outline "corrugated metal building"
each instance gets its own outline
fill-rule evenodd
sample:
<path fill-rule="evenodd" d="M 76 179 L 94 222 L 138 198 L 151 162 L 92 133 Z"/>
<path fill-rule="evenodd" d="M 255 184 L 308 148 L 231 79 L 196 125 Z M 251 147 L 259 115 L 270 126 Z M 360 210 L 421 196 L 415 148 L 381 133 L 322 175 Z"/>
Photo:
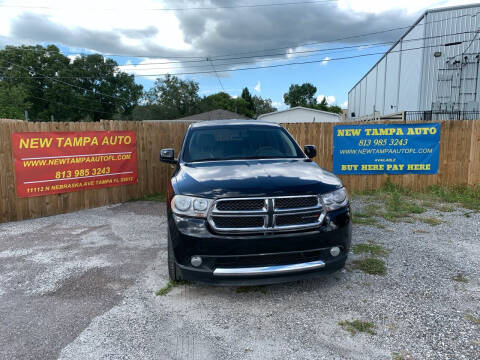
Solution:
<path fill-rule="evenodd" d="M 348 93 L 348 117 L 359 117 L 376 114 L 383 115 L 404 111 L 480 111 L 479 57 L 480 45 L 479 24 L 480 4 L 474 4 L 426 11 L 406 33 L 401 37 L 357 84 Z"/>

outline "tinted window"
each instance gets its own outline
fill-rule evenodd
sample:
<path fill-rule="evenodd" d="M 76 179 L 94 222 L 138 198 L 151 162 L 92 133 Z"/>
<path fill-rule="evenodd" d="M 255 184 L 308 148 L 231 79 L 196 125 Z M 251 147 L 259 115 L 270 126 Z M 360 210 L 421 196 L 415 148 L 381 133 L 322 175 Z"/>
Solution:
<path fill-rule="evenodd" d="M 184 149 L 183 160 L 187 162 L 200 161 L 238 159 L 269 158 L 303 158 L 304 156 L 300 149 L 283 128 L 278 127 L 254 125 L 256 126 L 229 126 L 210 128 L 203 128 L 192 129 L 189 134 Z"/>

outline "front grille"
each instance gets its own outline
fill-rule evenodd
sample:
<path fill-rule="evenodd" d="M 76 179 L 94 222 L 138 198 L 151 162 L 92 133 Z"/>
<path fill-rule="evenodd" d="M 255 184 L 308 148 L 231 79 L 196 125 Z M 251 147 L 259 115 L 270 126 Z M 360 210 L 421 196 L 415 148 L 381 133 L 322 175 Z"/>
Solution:
<path fill-rule="evenodd" d="M 277 198 L 274 200 L 276 209 L 294 209 L 303 208 L 316 207 L 318 204 L 318 197 L 314 196 L 309 196 L 307 197 L 291 197 Z"/>
<path fill-rule="evenodd" d="M 220 229 L 231 229 L 254 228 L 264 227 L 265 220 L 263 216 L 245 216 L 241 217 L 237 216 L 212 216 L 212 219 L 216 227 Z"/>
<path fill-rule="evenodd" d="M 280 226 L 302 225 L 315 223 L 318 222 L 318 218 L 321 216 L 321 212 L 314 212 L 312 213 L 303 213 L 283 215 L 276 215 L 275 221 L 275 225 Z"/>
<path fill-rule="evenodd" d="M 248 199 L 244 200 L 238 199 L 233 200 L 225 200 L 217 202 L 216 206 L 217 210 L 222 211 L 255 211 L 262 210 L 265 206 L 265 199 Z"/>
<path fill-rule="evenodd" d="M 304 230 L 320 226 L 325 216 L 325 212 L 318 200 L 318 196 L 298 196 L 262 198 L 227 198 L 217 200 L 211 210 L 208 216 L 208 221 L 212 229 L 217 232 L 226 233 L 264 233 L 274 231 L 285 231 Z"/>

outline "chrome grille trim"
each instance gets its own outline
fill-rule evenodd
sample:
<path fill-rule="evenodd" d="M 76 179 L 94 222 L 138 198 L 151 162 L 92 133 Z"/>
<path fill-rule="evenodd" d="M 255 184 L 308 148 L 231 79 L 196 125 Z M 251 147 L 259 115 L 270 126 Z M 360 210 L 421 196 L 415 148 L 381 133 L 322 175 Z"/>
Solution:
<path fill-rule="evenodd" d="M 230 233 L 234 234 L 247 233 L 255 233 L 282 232 L 318 228 L 324 221 L 326 213 L 322 206 L 319 196 L 313 195 L 301 195 L 297 196 L 262 197 L 232 198 L 224 198 L 215 200 L 207 216 L 207 221 L 214 231 L 220 233 Z M 220 217 L 264 217 L 264 225 L 261 227 L 220 227 L 216 225 L 213 217 Z M 258 200 L 263 199 L 265 205 L 262 209 L 252 210 L 225 211 L 217 209 L 217 202 L 236 201 Z M 316 198 L 317 204 L 312 207 L 295 208 L 285 209 L 279 209 L 275 207 L 275 199 L 294 198 L 306 198 L 304 197 Z M 311 214 L 319 211 L 320 215 L 317 220 L 307 223 L 302 223 L 287 225 L 276 225 L 276 220 L 278 216 L 287 215 L 292 215 Z"/>

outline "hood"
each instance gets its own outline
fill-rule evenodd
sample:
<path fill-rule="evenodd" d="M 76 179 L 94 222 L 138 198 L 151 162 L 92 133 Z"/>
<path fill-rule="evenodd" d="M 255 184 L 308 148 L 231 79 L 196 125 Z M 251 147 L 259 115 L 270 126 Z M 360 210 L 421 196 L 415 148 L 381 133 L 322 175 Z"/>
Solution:
<path fill-rule="evenodd" d="M 238 160 L 205 162 L 181 164 L 173 182 L 176 194 L 192 195 L 209 198 L 234 197 L 267 196 L 297 195 L 320 194 L 332 191 L 341 187 L 341 182 L 335 175 L 322 169 L 315 163 L 306 159 L 277 159 L 273 160 Z"/>

